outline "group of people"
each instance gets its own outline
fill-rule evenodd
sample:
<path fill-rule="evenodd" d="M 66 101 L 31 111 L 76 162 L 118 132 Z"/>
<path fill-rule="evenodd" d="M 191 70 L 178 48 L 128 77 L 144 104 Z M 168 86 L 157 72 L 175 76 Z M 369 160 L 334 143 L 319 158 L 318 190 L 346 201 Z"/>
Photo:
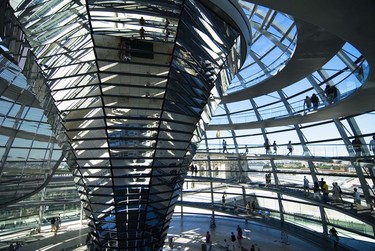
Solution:
<path fill-rule="evenodd" d="M 224 242 L 224 244 L 225 250 L 229 251 L 230 246 L 232 246 L 232 250 L 235 250 L 236 248 L 236 240 L 238 243 L 238 247 L 241 248 L 242 248 L 242 245 L 243 233 L 242 229 L 240 225 L 237 225 L 237 235 L 233 232 L 231 232 L 230 239 L 229 237 L 230 243 L 225 237 Z"/>
<path fill-rule="evenodd" d="M 195 164 L 196 165 L 192 164 L 190 165 L 191 175 L 197 175 L 198 173 L 198 166 Z"/>
<path fill-rule="evenodd" d="M 337 182 L 333 182 L 332 184 L 332 188 L 330 189 L 326 181 L 324 181 L 324 177 L 323 179 L 322 177 L 320 181 L 315 181 L 313 187 L 314 199 L 320 200 L 322 199 L 324 203 L 330 202 L 331 201 L 329 195 L 331 192 L 332 196 L 332 202 L 335 203 L 343 203 L 341 186 L 339 186 Z M 360 205 L 361 203 L 360 193 L 359 193 L 357 188 L 353 188 L 353 200 L 355 204 Z M 309 192 L 309 180 L 304 176 L 303 184 L 305 194 Z M 322 198 L 321 195 L 321 191 L 322 193 Z"/>
<path fill-rule="evenodd" d="M 326 181 L 325 182 L 323 177 L 319 182 L 317 181 L 314 182 L 313 190 L 314 194 L 314 199 L 318 199 L 319 200 L 323 199 L 323 202 L 326 203 L 330 201 L 329 197 L 329 193 L 332 192 L 332 196 L 333 202 L 338 203 L 342 202 L 341 192 L 342 194 L 342 192 L 340 187 L 337 182 L 333 182 L 332 185 L 332 190 L 329 190 L 329 187 Z M 306 177 L 304 179 L 304 188 L 306 183 L 305 179 L 306 180 L 308 185 L 308 181 Z M 322 198 L 320 192 L 322 192 L 323 197 Z"/>
<path fill-rule="evenodd" d="M 252 202 L 248 201 L 247 200 L 246 207 L 246 212 L 248 215 L 254 212 L 255 212 L 256 208 L 256 203 L 255 198 Z"/>
<path fill-rule="evenodd" d="M 363 152 L 362 142 L 361 141 L 357 135 L 351 142 L 355 156 L 362 156 Z M 273 144 L 271 145 L 269 141 L 267 137 L 264 143 L 264 147 L 266 151 L 266 154 L 277 154 L 277 149 L 278 147 L 276 141 L 273 141 Z M 375 155 L 375 135 L 373 135 L 372 138 L 369 143 L 369 148 L 373 155 Z M 288 151 L 287 155 L 292 155 L 293 153 L 293 145 L 291 141 L 289 141 L 287 145 L 287 149 Z M 226 143 L 223 142 L 223 152 L 226 151 Z M 248 148 L 246 144 L 245 148 L 246 150 L 246 155 L 248 152 Z M 271 150 L 271 146 L 272 146 L 273 150 L 273 153 Z"/>
<path fill-rule="evenodd" d="M 248 215 L 254 212 L 255 212 L 256 208 L 256 199 L 255 199 L 251 202 L 252 201 L 247 201 L 245 208 Z M 238 208 L 238 203 L 236 198 L 234 198 L 233 201 L 233 210 L 236 211 L 240 208 Z M 226 199 L 227 195 L 225 191 L 224 191 L 222 195 L 222 205 L 225 206 L 226 206 Z M 269 175 L 271 175 L 270 173 Z"/>
<path fill-rule="evenodd" d="M 327 84 L 324 91 L 326 97 L 328 102 L 330 103 L 335 102 L 339 92 L 336 86 L 334 85 L 330 86 L 332 85 Z"/>
<path fill-rule="evenodd" d="M 60 214 L 56 217 L 52 217 L 50 221 L 51 225 L 51 232 L 55 232 L 55 236 L 56 235 L 61 226 L 61 219 Z"/>
<path fill-rule="evenodd" d="M 312 107 L 313 110 L 317 110 L 319 106 L 319 99 L 318 95 L 314 93 L 314 94 L 311 95 L 311 97 L 307 96 L 305 97 L 304 102 L 304 111 L 306 112 L 310 112 Z M 339 95 L 339 91 L 336 86 L 327 84 L 324 91 L 324 95 L 329 103 L 335 102 L 337 99 Z"/>
<path fill-rule="evenodd" d="M 308 112 L 311 111 L 311 107 L 314 109 L 312 110 L 317 110 L 319 105 L 319 98 L 314 92 L 311 97 L 307 96 L 306 97 L 304 101 L 304 108 L 305 112 L 308 111 Z"/>
<path fill-rule="evenodd" d="M 165 35 L 164 37 L 164 41 L 168 41 L 168 39 L 171 33 L 170 32 L 169 28 L 170 22 L 168 18 L 166 18 L 164 24 L 164 31 Z M 145 30 L 143 26 L 145 26 L 146 21 L 145 20 L 142 16 L 139 21 L 139 24 L 141 27 L 139 31 L 140 37 L 140 39 L 145 39 Z"/>
<path fill-rule="evenodd" d="M 264 145 L 266 152 L 266 154 L 272 154 L 271 147 L 271 145 L 267 137 L 264 144 Z M 276 141 L 273 141 L 272 147 L 273 151 L 273 154 L 277 154 L 277 149 L 278 147 Z"/>
<path fill-rule="evenodd" d="M 268 138 L 266 138 L 264 143 L 264 147 L 266 151 L 266 154 L 277 154 L 278 146 L 276 142 L 277 141 L 273 141 L 273 144 L 271 145 L 270 142 Z M 287 145 L 288 152 L 287 155 L 291 155 L 293 152 L 293 146 L 291 141 L 289 141 Z M 273 151 L 272 153 L 271 149 L 271 146 Z M 246 148 L 247 150 L 247 145 Z"/>
<path fill-rule="evenodd" d="M 363 152 L 363 148 L 362 143 L 358 136 L 356 136 L 351 142 L 352 148 L 355 154 L 355 156 L 362 156 Z M 278 146 L 275 140 L 271 145 L 268 138 L 266 138 L 264 144 L 263 144 L 266 154 L 277 154 Z M 369 150 L 373 153 L 371 154 L 375 155 L 375 135 L 373 135 L 372 138 L 369 143 Z M 288 151 L 287 156 L 288 156 L 293 154 L 294 147 L 293 149 L 293 143 L 289 140 L 286 146 Z M 227 146 L 227 142 L 223 139 L 222 143 L 222 147 L 223 153 L 228 153 Z M 247 145 L 245 145 L 245 153 L 248 154 L 249 150 Z M 272 149 L 274 151 L 271 151 L 271 147 Z"/>
<path fill-rule="evenodd" d="M 8 248 L 8 251 L 21 251 L 22 246 L 20 242 L 16 242 L 15 244 L 11 243 L 10 244 Z"/>

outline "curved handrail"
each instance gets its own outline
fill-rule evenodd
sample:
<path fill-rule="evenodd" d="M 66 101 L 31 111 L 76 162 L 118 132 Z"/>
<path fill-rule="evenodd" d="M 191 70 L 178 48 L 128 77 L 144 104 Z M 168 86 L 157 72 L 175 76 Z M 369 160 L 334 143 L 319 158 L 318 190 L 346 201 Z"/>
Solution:
<path fill-rule="evenodd" d="M 373 224 L 374 219 L 371 215 L 364 213 L 359 213 L 354 211 L 350 209 L 345 209 L 344 205 L 351 205 L 351 209 L 353 207 L 353 203 L 334 204 L 321 202 L 316 200 L 313 196 L 306 196 L 303 191 L 303 187 L 301 186 L 298 187 L 297 185 L 292 188 L 290 186 L 280 185 L 276 186 L 274 185 L 270 185 L 266 187 L 263 184 L 255 182 L 249 183 L 243 184 L 245 183 L 235 183 L 234 179 L 228 183 L 228 179 L 215 178 L 215 181 L 218 182 L 225 183 L 235 187 L 240 186 L 244 186 L 247 188 L 256 190 L 269 191 L 286 195 L 307 201 L 309 205 L 310 204 L 314 205 L 318 204 L 323 207 L 331 209 L 347 215 L 363 222 L 370 225 Z M 196 190 L 184 190 L 184 193 L 196 192 Z M 348 191 L 344 191 L 343 195 L 352 195 Z M 194 181 L 199 181 L 200 177 L 194 176 Z M 205 192 L 198 189 L 198 192 Z M 208 181 L 212 179 L 209 177 Z M 313 195 L 310 192 L 309 195 Z"/>
<path fill-rule="evenodd" d="M 369 73 L 368 64 L 363 58 L 359 65 L 349 74 L 333 86 L 335 86 L 340 91 L 340 95 L 332 102 L 322 102 L 321 99 L 319 103 L 318 110 L 329 106 L 343 99 L 348 97 L 357 90 L 361 87 L 368 77 Z M 263 120 L 272 119 L 276 119 L 288 117 L 298 115 L 304 115 L 313 110 L 312 108 L 308 110 L 304 107 L 304 99 L 301 99 L 288 104 L 291 111 L 294 111 L 290 114 L 284 105 L 262 110 L 262 107 L 263 106 L 258 107 L 258 111 Z M 214 126 L 228 123 L 226 117 L 224 119 L 224 116 L 230 115 L 232 120 L 233 124 L 256 122 L 258 121 L 255 114 L 246 114 L 253 111 L 255 109 L 245 109 L 247 110 L 238 111 L 228 114 L 223 114 L 215 116 L 211 119 L 210 125 Z M 358 74 L 362 80 L 355 82 L 354 88 L 342 92 L 343 89 L 342 86 L 347 86 L 346 80 Z M 318 85 L 323 85 L 330 81 L 334 76 L 323 81 Z M 324 89 L 322 92 L 318 92 L 317 95 L 321 97 L 325 96 Z M 283 101 L 279 100 L 272 103 L 265 105 L 264 107 L 278 103 Z M 338 71 L 339 75 L 346 72 L 346 68 Z M 358 72 L 363 71 L 363 74 Z M 338 77 L 335 74 L 334 77 Z M 356 78 L 358 80 L 357 75 Z M 293 97 L 289 97 L 289 99 Z M 219 117 L 223 117 L 222 119 Z"/>
<path fill-rule="evenodd" d="M 277 144 L 277 152 L 275 154 L 271 144 L 271 152 L 267 153 L 263 143 L 255 144 L 246 144 L 237 145 L 237 147 L 228 144 L 226 149 L 229 151 L 225 154 L 235 155 L 236 152 L 247 155 L 249 159 L 253 158 L 257 158 L 265 157 L 270 158 L 273 156 L 276 158 L 284 156 L 299 158 L 300 157 L 315 157 L 317 158 L 322 157 L 350 161 L 362 158 L 367 159 L 372 159 L 369 157 L 373 156 L 370 151 L 370 144 L 362 144 L 362 152 L 361 156 L 355 156 L 354 151 L 347 151 L 352 149 L 352 145 L 342 144 L 331 144 L 307 143 L 303 146 L 302 144 L 298 143 L 292 143 L 293 147 L 293 151 L 292 155 L 288 155 L 287 142 L 286 142 L 282 144 Z M 200 148 L 195 152 L 200 153 L 215 154 L 222 153 L 223 149 L 221 144 L 217 143 L 210 143 L 207 149 L 202 149 Z M 363 135 L 359 135 L 360 138 L 369 136 Z M 305 151 L 306 147 L 309 151 L 307 152 Z M 246 153 L 246 147 L 248 152 Z"/>

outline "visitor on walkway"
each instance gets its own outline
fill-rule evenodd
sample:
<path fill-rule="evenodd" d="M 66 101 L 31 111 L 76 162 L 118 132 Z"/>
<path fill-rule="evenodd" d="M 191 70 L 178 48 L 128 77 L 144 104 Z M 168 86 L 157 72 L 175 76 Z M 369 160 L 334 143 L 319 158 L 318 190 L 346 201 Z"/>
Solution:
<path fill-rule="evenodd" d="M 145 39 L 145 31 L 143 27 L 141 27 L 139 31 L 140 35 L 140 39 Z"/>
<path fill-rule="evenodd" d="M 319 105 L 319 100 L 318 96 L 314 93 L 315 94 L 312 94 L 311 98 L 311 102 L 313 106 L 313 110 L 317 110 Z"/>
<path fill-rule="evenodd" d="M 321 180 L 319 182 L 319 186 L 322 190 L 323 189 L 324 179 L 325 178 L 321 178 Z"/>
<path fill-rule="evenodd" d="M 334 244 L 335 247 L 339 241 L 339 237 L 337 233 L 337 231 L 333 226 L 329 231 L 330 236 Z"/>
<path fill-rule="evenodd" d="M 361 156 L 362 150 L 362 144 L 359 138 L 357 137 L 356 137 L 352 140 L 351 144 L 352 142 L 352 146 L 355 153 L 355 156 Z"/>
<path fill-rule="evenodd" d="M 251 205 L 250 201 L 247 201 L 246 207 L 246 211 L 248 215 L 251 213 Z"/>
<path fill-rule="evenodd" d="M 216 228 L 216 221 L 214 215 L 211 216 L 210 224 L 210 228 Z"/>
<path fill-rule="evenodd" d="M 51 224 L 51 232 L 55 232 L 56 230 L 56 224 L 55 226 L 56 222 L 56 218 L 54 217 L 52 217 L 50 222 Z"/>
<path fill-rule="evenodd" d="M 274 150 L 273 154 L 277 154 L 277 148 L 278 148 L 275 140 L 273 143 L 273 152 Z"/>
<path fill-rule="evenodd" d="M 227 152 L 228 154 L 227 146 L 227 142 L 223 139 L 222 143 L 223 153 Z"/>
<path fill-rule="evenodd" d="M 303 107 L 305 111 L 305 113 L 308 112 L 310 112 L 311 108 L 311 100 L 309 96 L 306 96 L 305 100 L 304 101 L 304 105 Z"/>
<path fill-rule="evenodd" d="M 60 229 L 62 222 L 62 220 L 60 214 L 59 214 L 57 218 L 56 216 L 56 224 L 55 222 L 56 228 L 56 232 Z"/>
<path fill-rule="evenodd" d="M 165 39 L 163 40 L 168 41 L 168 39 L 170 35 L 170 33 L 169 29 L 165 29 Z"/>
<path fill-rule="evenodd" d="M 227 240 L 225 238 L 224 240 L 224 245 L 225 251 L 229 251 L 229 246 L 230 246 Z"/>
<path fill-rule="evenodd" d="M 271 173 L 267 173 L 269 174 L 265 174 L 265 179 L 266 183 L 265 187 L 268 187 L 271 183 Z"/>
<path fill-rule="evenodd" d="M 320 189 L 320 187 L 318 181 L 316 181 L 315 180 L 313 189 L 314 195 L 314 199 L 321 200 Z"/>
<path fill-rule="evenodd" d="M 237 207 L 238 207 L 236 198 L 235 197 L 233 201 L 234 211 L 237 211 Z"/>
<path fill-rule="evenodd" d="M 168 245 L 170 249 L 173 249 L 174 247 L 173 236 L 169 236 L 168 239 L 169 244 Z"/>
<path fill-rule="evenodd" d="M 304 177 L 303 183 L 304 185 L 303 186 L 304 190 L 304 194 L 307 195 L 308 192 L 309 194 L 309 181 L 306 177 L 305 175 Z"/>
<path fill-rule="evenodd" d="M 256 209 L 256 205 L 255 198 L 252 203 L 252 210 L 254 213 Z"/>
<path fill-rule="evenodd" d="M 353 195 L 354 199 L 354 203 L 358 205 L 361 205 L 360 193 L 358 192 L 357 188 L 354 188 L 354 193 Z"/>
<path fill-rule="evenodd" d="M 266 154 L 270 154 L 271 153 L 270 148 L 270 144 L 268 138 L 266 138 L 264 145 L 266 152 Z"/>
<path fill-rule="evenodd" d="M 335 90 L 328 84 L 327 83 L 324 91 L 328 102 L 331 103 L 332 103 L 334 94 L 333 91 Z"/>
<path fill-rule="evenodd" d="M 328 185 L 324 180 L 322 188 L 323 196 L 323 202 L 325 203 L 329 202 L 329 189 Z"/>
<path fill-rule="evenodd" d="M 168 18 L 166 18 L 165 21 L 165 26 L 164 27 L 165 29 L 169 26 L 170 22 Z"/>
<path fill-rule="evenodd" d="M 372 150 L 373 154 L 374 156 L 375 154 L 375 134 L 373 137 L 372 135 L 372 139 L 369 143 L 369 147 L 371 152 Z"/>
<path fill-rule="evenodd" d="M 335 85 L 333 85 L 332 87 L 331 85 L 332 98 L 332 102 L 336 102 L 339 98 L 340 91 L 339 93 L 339 91 Z"/>
<path fill-rule="evenodd" d="M 332 198 L 334 203 L 340 203 L 341 201 L 341 189 L 336 182 L 333 182 L 332 185 L 333 185 L 332 190 Z"/>
<path fill-rule="evenodd" d="M 233 250 L 235 250 L 235 246 L 236 238 L 235 234 L 232 232 L 231 233 L 231 239 Z"/>
<path fill-rule="evenodd" d="M 194 174 L 194 164 L 191 164 L 190 168 L 191 172 L 192 177 Z"/>
<path fill-rule="evenodd" d="M 211 250 L 212 246 L 212 242 L 210 233 L 208 232 L 210 231 L 207 231 L 206 236 L 206 248 L 207 246 L 208 250 Z"/>
<path fill-rule="evenodd" d="M 240 249 L 242 246 L 242 242 L 243 236 L 242 229 L 239 224 L 238 226 L 237 224 L 237 236 L 238 242 Z"/>
<path fill-rule="evenodd" d="M 14 251 L 21 251 L 22 247 L 22 245 L 18 242 L 17 241 L 14 247 Z"/>
<path fill-rule="evenodd" d="M 248 154 L 248 147 L 249 146 L 245 145 L 245 153 Z"/>
<path fill-rule="evenodd" d="M 224 193 L 222 196 L 222 201 L 223 207 L 225 204 L 226 199 Z"/>
<path fill-rule="evenodd" d="M 287 145 L 288 153 L 287 155 L 292 155 L 293 151 L 293 146 L 290 140 Z"/>
<path fill-rule="evenodd" d="M 13 243 L 10 243 L 9 248 L 8 246 L 8 251 L 14 251 L 14 247 Z"/>

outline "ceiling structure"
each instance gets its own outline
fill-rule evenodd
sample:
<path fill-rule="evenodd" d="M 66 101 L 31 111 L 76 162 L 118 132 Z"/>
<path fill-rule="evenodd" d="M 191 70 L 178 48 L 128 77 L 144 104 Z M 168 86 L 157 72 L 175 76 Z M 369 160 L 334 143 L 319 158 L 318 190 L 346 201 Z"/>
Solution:
<path fill-rule="evenodd" d="M 314 144 L 341 144 L 340 155 L 350 161 L 354 151 L 349 145 L 352 138 L 358 136 L 364 146 L 363 153 L 371 153 L 366 145 L 373 133 L 362 121 L 373 121 L 374 102 L 369 102 L 374 95 L 373 68 L 374 52 L 373 45 L 375 33 L 368 24 L 375 22 L 370 10 L 374 5 L 370 0 L 360 6 L 353 1 L 313 1 L 289 1 L 285 4 L 268 1 L 178 1 L 9 1 L 0 1 L 4 16 L 1 20 L 1 117 L 2 157 L 0 169 L 1 199 L 4 206 L 23 200 L 44 188 L 59 168 L 72 171 L 97 244 L 101 248 L 112 244 L 119 250 L 152 250 L 163 245 L 171 218 L 186 174 L 196 151 L 205 152 L 220 150 L 221 139 L 227 139 L 231 153 L 240 154 L 249 146 L 255 150 L 262 148 L 265 138 L 277 138 L 285 142 L 292 139 L 297 154 L 306 155 L 313 181 L 320 175 L 309 156 L 316 156 Z M 361 186 L 364 200 L 371 204 L 373 193 L 374 166 L 365 166 L 365 175 L 361 168 L 357 169 L 356 186 Z M 305 111 L 304 98 L 315 92 L 321 100 L 317 111 Z M 324 88 L 327 84 L 336 86 L 340 92 L 339 98 L 331 103 L 325 95 Z M 334 133 L 321 136 L 318 132 L 328 126 Z M 276 174 L 275 159 L 266 156 Z"/>

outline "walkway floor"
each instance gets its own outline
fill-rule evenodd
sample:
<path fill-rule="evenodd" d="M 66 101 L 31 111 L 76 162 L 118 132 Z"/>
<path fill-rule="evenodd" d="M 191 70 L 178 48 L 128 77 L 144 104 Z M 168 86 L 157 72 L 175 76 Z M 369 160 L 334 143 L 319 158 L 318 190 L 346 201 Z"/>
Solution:
<path fill-rule="evenodd" d="M 239 224 L 243 231 L 242 247 L 249 250 L 251 245 L 255 245 L 256 250 L 261 250 L 280 251 L 278 250 L 289 251 L 312 250 L 318 251 L 322 250 L 317 247 L 309 244 L 299 239 L 289 236 L 288 237 L 287 242 L 282 242 L 281 236 L 281 232 L 248 220 L 248 224 L 244 220 L 225 218 L 216 218 L 216 229 L 209 229 L 210 221 L 209 216 L 185 216 L 181 217 L 175 215 L 173 219 L 169 232 L 169 236 L 175 236 L 174 241 L 175 245 L 173 250 L 202 250 L 201 247 L 205 240 L 205 236 L 207 231 L 211 232 L 212 240 L 212 250 L 225 250 L 224 245 L 224 238 L 231 244 L 229 249 L 240 251 L 239 244 L 237 240 L 233 248 L 232 242 L 229 241 L 231 232 L 237 235 L 237 226 Z M 171 250 L 168 246 L 164 250 Z"/>
<path fill-rule="evenodd" d="M 251 221 L 246 224 L 245 220 L 241 220 L 225 218 L 217 218 L 216 223 L 217 227 L 214 229 L 209 229 L 209 217 L 200 215 L 194 216 L 183 216 L 175 215 L 172 221 L 168 236 L 173 237 L 174 247 L 170 248 L 167 241 L 163 250 L 200 251 L 205 241 L 206 232 L 210 231 L 212 238 L 212 251 L 219 250 L 224 250 L 224 237 L 229 241 L 231 232 L 236 233 L 237 225 L 240 225 L 243 230 L 244 239 L 242 241 L 243 248 L 249 249 L 254 243 L 256 250 L 267 251 L 267 250 L 274 251 L 291 251 L 310 250 L 319 251 L 320 249 L 294 237 L 289 236 L 287 243 L 281 241 L 281 232 L 267 227 Z M 66 251 L 68 250 L 81 251 L 87 250 L 83 244 L 88 230 L 87 227 L 80 225 L 77 220 L 76 222 L 63 223 L 61 230 L 57 235 L 51 233 L 49 227 L 44 227 L 41 233 L 27 236 L 26 233 L 13 236 L 13 241 L 19 241 L 23 243 L 22 251 Z M 0 246 L 0 250 L 4 250 L 7 245 L 8 240 L 2 239 Z M 238 241 L 233 248 L 232 244 L 230 250 L 241 251 Z"/>

